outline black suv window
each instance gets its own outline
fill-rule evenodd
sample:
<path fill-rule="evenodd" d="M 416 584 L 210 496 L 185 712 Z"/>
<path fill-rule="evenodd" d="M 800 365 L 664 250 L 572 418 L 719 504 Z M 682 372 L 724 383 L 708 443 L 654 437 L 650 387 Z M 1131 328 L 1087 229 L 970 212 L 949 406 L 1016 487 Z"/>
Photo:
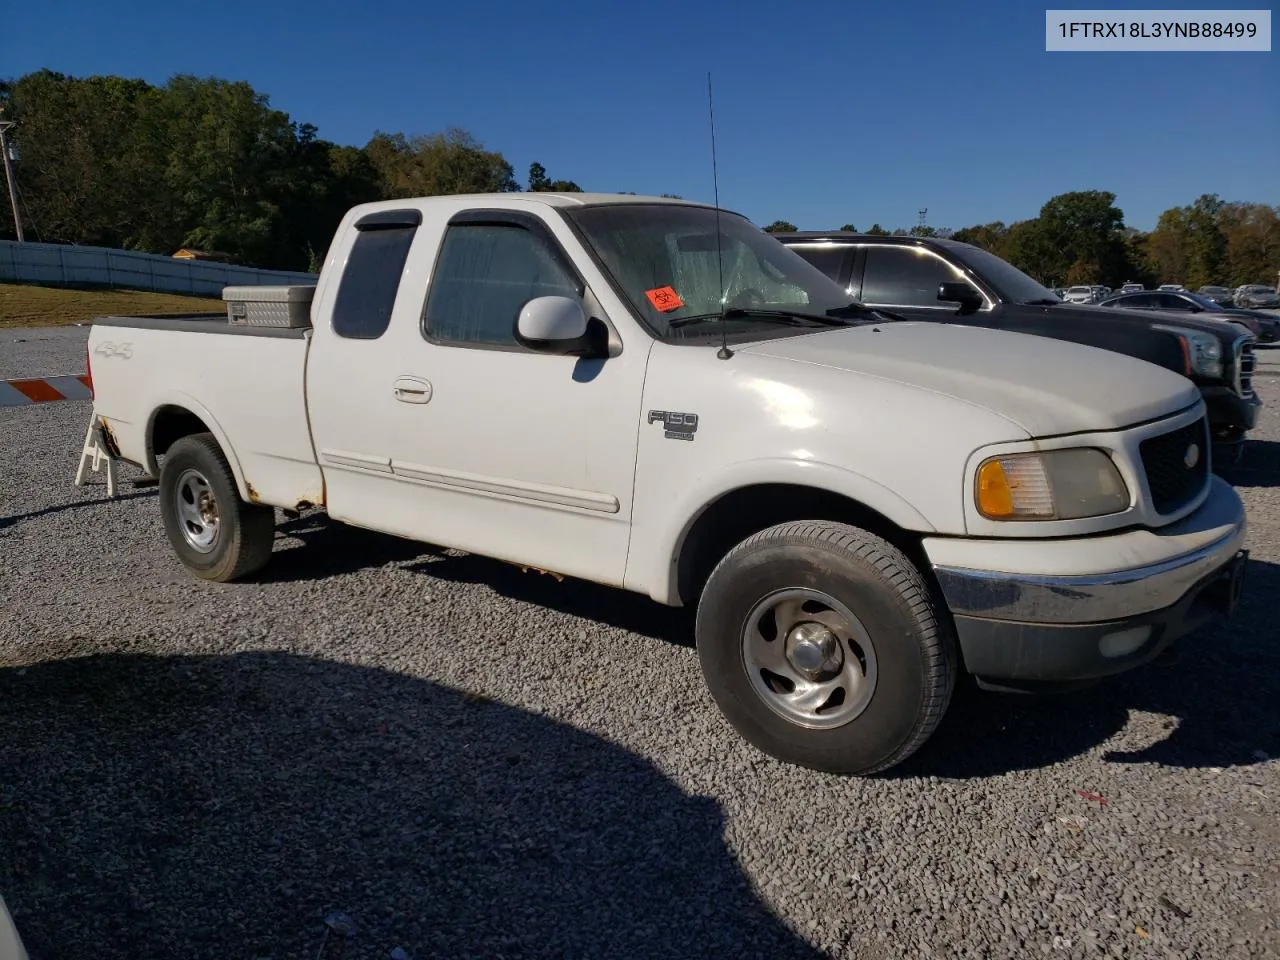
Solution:
<path fill-rule="evenodd" d="M 398 225 L 359 230 L 342 274 L 333 312 L 333 330 L 338 336 L 354 339 L 378 339 L 387 329 L 410 247 L 416 232 L 416 226 Z"/>
<path fill-rule="evenodd" d="M 466 345 L 515 346 L 514 327 L 519 311 L 531 298 L 552 295 L 580 298 L 583 292 L 547 242 L 532 232 L 516 224 L 452 224 L 445 234 L 425 305 L 424 332 L 433 341 Z"/>
<path fill-rule="evenodd" d="M 849 245 L 821 244 L 787 244 L 791 249 L 834 281 L 842 284 L 846 283 L 847 265 L 855 248 Z"/>
<path fill-rule="evenodd" d="M 1139 294 L 1124 297 L 1114 303 L 1114 306 L 1132 309 L 1153 309 L 1156 305 L 1155 300 L 1155 296 L 1151 294 Z"/>
<path fill-rule="evenodd" d="M 1190 310 L 1192 306 L 1190 302 L 1174 294 L 1164 293 L 1155 296 L 1156 305 L 1159 309 L 1170 310 Z"/>
<path fill-rule="evenodd" d="M 954 310 L 954 305 L 945 304 L 937 299 L 939 284 L 966 279 L 952 265 L 923 248 L 885 245 L 867 247 L 866 262 L 860 300 L 871 305 L 929 307 Z"/>

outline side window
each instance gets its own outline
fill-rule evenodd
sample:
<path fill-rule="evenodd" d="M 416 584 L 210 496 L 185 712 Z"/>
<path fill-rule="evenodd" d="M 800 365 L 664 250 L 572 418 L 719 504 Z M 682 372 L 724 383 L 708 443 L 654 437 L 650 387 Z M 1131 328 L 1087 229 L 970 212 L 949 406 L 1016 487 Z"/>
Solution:
<path fill-rule="evenodd" d="M 843 284 L 848 259 L 853 248 L 847 245 L 824 244 L 820 245 L 788 245 L 792 250 L 818 269 L 835 282 Z"/>
<path fill-rule="evenodd" d="M 883 245 L 867 247 L 861 301 L 870 304 L 943 308 L 948 307 L 937 299 L 938 284 L 966 279 L 956 269 L 936 256 L 919 248 Z"/>
<path fill-rule="evenodd" d="M 1173 294 L 1161 294 L 1156 297 L 1157 305 L 1160 309 L 1171 310 L 1180 310 L 1189 311 L 1192 304 Z"/>
<path fill-rule="evenodd" d="M 333 312 L 333 331 L 339 336 L 352 339 L 378 339 L 387 329 L 410 247 L 416 231 L 416 226 L 394 226 L 362 230 L 358 234 L 342 274 Z"/>
<path fill-rule="evenodd" d="M 424 313 L 424 334 L 434 341 L 464 345 L 515 346 L 514 325 L 521 307 L 535 297 L 554 295 L 581 298 L 583 291 L 544 239 L 516 224 L 454 224 L 447 228 L 431 282 Z"/>
<path fill-rule="evenodd" d="M 1139 294 L 1141 295 L 1131 296 L 1126 298 L 1116 305 L 1123 307 L 1133 309 L 1152 309 L 1155 305 L 1154 300 L 1154 296 L 1150 294 Z"/>

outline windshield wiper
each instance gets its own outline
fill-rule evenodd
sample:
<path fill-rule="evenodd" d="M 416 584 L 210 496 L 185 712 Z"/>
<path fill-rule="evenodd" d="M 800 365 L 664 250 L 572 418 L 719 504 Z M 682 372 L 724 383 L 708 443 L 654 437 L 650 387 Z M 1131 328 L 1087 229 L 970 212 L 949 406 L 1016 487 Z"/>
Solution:
<path fill-rule="evenodd" d="M 710 320 L 771 320 L 794 326 L 855 326 L 859 324 L 871 324 L 883 319 L 883 315 L 851 302 L 849 306 L 832 308 L 824 314 L 807 314 L 802 310 L 766 310 L 762 307 L 731 307 L 722 314 L 697 314 L 693 316 L 678 316 L 666 326 L 671 330 L 692 324 L 706 323 Z"/>
<path fill-rule="evenodd" d="M 795 326 L 848 326 L 857 321 L 846 318 L 822 314 L 812 314 L 799 311 L 734 307 L 727 309 L 721 313 L 709 313 L 676 318 L 667 323 L 670 330 L 696 323 L 723 320 L 744 319 L 755 319 L 779 322 Z"/>
<path fill-rule="evenodd" d="M 1038 298 L 1040 299 L 1022 300 L 1016 301 L 1021 305 L 1056 305 L 1066 302 L 1056 298 Z"/>

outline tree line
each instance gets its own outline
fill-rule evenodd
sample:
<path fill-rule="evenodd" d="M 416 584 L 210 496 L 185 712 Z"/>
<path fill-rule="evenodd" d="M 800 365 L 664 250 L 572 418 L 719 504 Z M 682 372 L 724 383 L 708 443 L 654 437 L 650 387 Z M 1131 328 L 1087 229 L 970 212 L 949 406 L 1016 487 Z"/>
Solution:
<path fill-rule="evenodd" d="M 459 127 L 422 136 L 378 132 L 361 148 L 321 140 L 314 125 L 296 122 L 245 82 L 180 75 L 160 86 L 116 76 L 71 77 L 44 69 L 0 84 L 0 105 L 5 119 L 18 122 L 9 135 L 18 153 L 19 204 L 28 239 L 103 246 L 169 254 L 183 247 L 225 254 L 239 264 L 278 269 L 316 269 L 344 212 L 357 203 L 410 196 L 515 191 L 582 191 L 573 181 L 551 178 L 541 163 L 531 163 L 526 184 L 517 182 L 512 164 Z M 12 237 L 7 217 L 1 217 L 0 235 Z"/>
<path fill-rule="evenodd" d="M 1153 231 L 1145 232 L 1126 226 L 1114 192 L 1093 190 L 1064 193 L 1049 200 L 1036 217 L 1007 224 L 999 221 L 954 230 L 924 226 L 889 231 L 876 223 L 862 233 L 879 235 L 947 237 L 981 247 L 1011 263 L 1050 288 L 1081 284 L 1103 284 L 1115 288 L 1126 282 L 1139 282 L 1149 287 L 1168 282 L 1181 283 L 1191 289 L 1214 283 L 1231 287 L 1250 283 L 1275 284 L 1280 265 L 1280 206 L 1246 202 L 1227 202 L 1212 194 L 1202 195 L 1189 205 L 1165 210 Z M 763 228 L 771 232 L 795 232 L 795 225 L 780 219 Z M 839 229 L 857 232 L 853 223 Z"/>
<path fill-rule="evenodd" d="M 322 140 L 315 125 L 296 122 L 246 82 L 178 75 L 161 85 L 115 76 L 73 77 L 43 69 L 0 84 L 0 108 L 5 119 L 17 121 L 9 136 L 18 150 L 19 201 L 29 238 L 170 254 L 182 247 L 222 253 L 241 264 L 278 269 L 317 269 L 340 217 L 354 204 L 376 200 L 440 194 L 528 191 L 581 192 L 576 181 L 552 178 L 541 163 L 533 162 L 522 185 L 510 161 L 459 127 L 420 136 L 378 131 L 362 148 Z M 1192 288 L 1208 283 L 1272 283 L 1280 266 L 1280 206 L 1224 201 L 1211 194 L 1165 212 L 1149 234 L 1127 227 L 1111 192 L 1092 190 L 1062 194 L 1046 202 L 1037 217 L 1007 224 L 1000 221 L 953 230 L 921 226 L 891 231 L 875 223 L 863 233 L 952 237 L 986 248 L 1052 287 L 1075 283 L 1180 282 Z M 777 220 L 763 229 L 794 232 L 795 224 Z M 0 236 L 10 236 L 8 218 L 0 218 Z"/>

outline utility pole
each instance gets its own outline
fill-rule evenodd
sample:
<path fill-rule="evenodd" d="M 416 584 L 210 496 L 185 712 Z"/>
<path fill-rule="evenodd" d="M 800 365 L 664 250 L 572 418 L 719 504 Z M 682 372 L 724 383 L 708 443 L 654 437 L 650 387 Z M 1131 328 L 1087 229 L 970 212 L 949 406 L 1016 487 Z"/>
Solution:
<path fill-rule="evenodd" d="M 0 156 L 2 154 L 17 241 L 22 242 L 24 237 L 19 208 L 15 175 L 13 169 L 10 148 L 6 135 L 8 129 L 14 126 L 16 122 L 3 120 L 3 108 L 0 106 Z"/>

